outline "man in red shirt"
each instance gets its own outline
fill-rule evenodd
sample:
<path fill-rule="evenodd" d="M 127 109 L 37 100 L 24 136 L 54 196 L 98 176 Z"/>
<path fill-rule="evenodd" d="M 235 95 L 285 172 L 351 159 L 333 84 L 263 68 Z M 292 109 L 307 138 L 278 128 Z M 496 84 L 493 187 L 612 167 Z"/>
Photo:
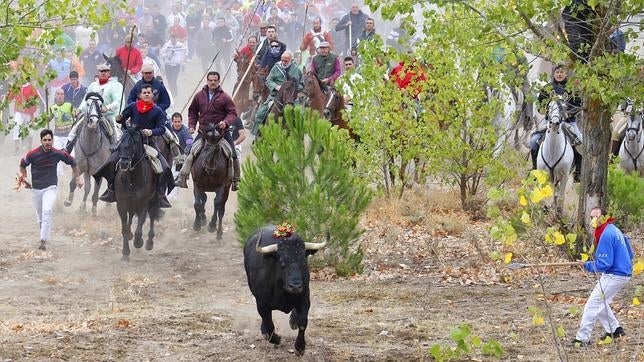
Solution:
<path fill-rule="evenodd" d="M 333 45 L 330 33 L 322 30 L 322 21 L 320 17 L 316 17 L 312 23 L 312 29 L 305 34 L 300 45 L 299 49 L 302 51 L 308 50 L 311 57 L 312 56 L 316 55 L 316 50 L 322 42 L 329 42 L 329 49 L 333 51 Z"/>
<path fill-rule="evenodd" d="M 139 50 L 133 47 L 133 39 L 129 33 L 124 40 L 124 45 L 116 50 L 116 55 L 120 60 L 123 66 L 123 70 L 130 74 L 134 75 L 139 73 L 141 69 L 143 63 L 142 56 Z"/>

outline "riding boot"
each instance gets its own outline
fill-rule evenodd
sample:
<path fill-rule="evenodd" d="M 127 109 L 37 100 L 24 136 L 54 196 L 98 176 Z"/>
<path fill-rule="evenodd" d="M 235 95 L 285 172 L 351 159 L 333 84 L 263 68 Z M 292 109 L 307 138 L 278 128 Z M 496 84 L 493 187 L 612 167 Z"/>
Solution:
<path fill-rule="evenodd" d="M 171 208 L 172 206 L 166 196 L 165 191 L 165 186 L 164 182 L 162 175 L 159 175 L 159 179 L 157 182 L 157 190 L 159 205 L 160 208 Z"/>
<path fill-rule="evenodd" d="M 181 170 L 177 176 L 175 180 L 175 186 L 177 187 L 184 188 L 188 188 L 187 181 L 188 180 L 193 161 L 193 157 L 194 157 L 191 152 L 186 158 L 182 167 Z"/>
<path fill-rule="evenodd" d="M 619 141 L 615 141 L 613 140 L 611 144 L 611 158 L 614 158 L 618 156 L 619 155 L 619 151 L 621 146 L 621 142 Z"/>
<path fill-rule="evenodd" d="M 184 161 L 184 157 L 183 153 L 180 148 L 176 143 L 173 142 L 169 144 L 171 152 L 174 161 L 178 164 L 182 164 Z"/>
<path fill-rule="evenodd" d="M 240 163 L 238 158 L 234 158 L 233 161 L 233 170 L 234 172 L 232 180 L 231 190 L 233 191 L 237 191 L 239 187 L 240 177 L 241 172 L 240 171 Z"/>
<path fill-rule="evenodd" d="M 582 165 L 582 157 L 580 153 L 575 149 L 573 147 L 574 155 L 574 163 L 575 169 L 573 173 L 573 175 L 574 183 L 578 183 L 580 182 L 580 178 Z"/>
<path fill-rule="evenodd" d="M 107 138 L 110 146 L 109 145 L 109 150 L 112 151 L 114 151 L 117 147 L 116 140 L 115 142 L 114 135 L 111 135 L 107 134 Z"/>
<path fill-rule="evenodd" d="M 114 189 L 114 182 L 113 180 L 108 182 L 107 190 L 99 197 L 99 200 L 110 203 L 116 202 L 116 199 Z"/>
<path fill-rule="evenodd" d="M 538 150 L 532 150 L 530 151 L 532 163 L 532 169 L 535 170 L 537 169 L 537 164 Z"/>

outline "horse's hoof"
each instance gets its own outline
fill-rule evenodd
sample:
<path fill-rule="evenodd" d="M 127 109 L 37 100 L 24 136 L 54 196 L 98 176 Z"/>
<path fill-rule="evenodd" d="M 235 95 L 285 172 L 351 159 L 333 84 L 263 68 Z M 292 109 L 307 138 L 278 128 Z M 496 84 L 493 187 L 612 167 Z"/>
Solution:
<path fill-rule="evenodd" d="M 133 244 L 135 248 L 141 248 L 143 245 L 143 239 L 141 238 L 135 238 Z"/>
<path fill-rule="evenodd" d="M 66 207 L 70 207 L 72 204 L 72 202 L 68 200 L 65 200 L 64 202 L 64 206 Z"/>
<path fill-rule="evenodd" d="M 195 223 L 193 225 L 193 229 L 194 231 L 199 232 L 201 229 L 201 222 L 197 221 L 195 221 Z"/>
<path fill-rule="evenodd" d="M 125 262 L 129 262 L 129 257 L 128 255 L 124 255 L 121 257 L 121 261 Z"/>
<path fill-rule="evenodd" d="M 153 241 L 147 241 L 145 247 L 145 249 L 149 251 L 153 249 L 153 245 L 154 245 Z"/>
<path fill-rule="evenodd" d="M 208 228 L 208 232 L 212 233 L 216 231 L 217 229 L 216 225 L 210 224 L 209 224 Z"/>
<path fill-rule="evenodd" d="M 223 238 L 223 237 L 222 233 L 218 233 L 217 236 L 217 240 L 222 240 Z"/>

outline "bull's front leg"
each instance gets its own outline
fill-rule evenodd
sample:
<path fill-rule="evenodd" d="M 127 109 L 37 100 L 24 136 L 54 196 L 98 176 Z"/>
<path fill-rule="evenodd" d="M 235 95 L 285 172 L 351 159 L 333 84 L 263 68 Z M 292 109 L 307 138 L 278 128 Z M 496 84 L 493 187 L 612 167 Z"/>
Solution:
<path fill-rule="evenodd" d="M 310 303 L 306 303 L 296 314 L 295 319 L 297 324 L 298 332 L 294 345 L 295 350 L 297 355 L 301 356 L 304 353 L 306 345 L 305 338 L 305 333 L 308 323 L 308 314 Z"/>
<path fill-rule="evenodd" d="M 275 327 L 272 320 L 272 312 L 270 308 L 266 306 L 261 306 L 258 304 L 257 308 L 262 320 L 261 328 L 261 332 L 265 339 L 271 343 L 276 345 L 280 344 L 281 338 L 275 331 Z"/>

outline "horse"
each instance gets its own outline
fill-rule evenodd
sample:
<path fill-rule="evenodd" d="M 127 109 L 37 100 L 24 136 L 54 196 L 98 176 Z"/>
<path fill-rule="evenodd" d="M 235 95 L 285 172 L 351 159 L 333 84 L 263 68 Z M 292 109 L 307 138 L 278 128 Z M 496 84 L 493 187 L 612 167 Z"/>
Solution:
<path fill-rule="evenodd" d="M 95 92 L 91 92 L 86 95 L 85 100 L 88 106 L 85 113 L 79 122 L 85 122 L 78 136 L 78 141 L 75 154 L 76 161 L 80 172 L 84 177 L 86 186 L 84 192 L 83 200 L 81 206 L 81 210 L 86 211 L 86 202 L 91 189 L 90 176 L 98 170 L 110 156 L 109 141 L 104 129 L 103 131 L 100 123 L 103 116 L 101 109 L 104 102 L 101 95 Z M 92 215 L 96 217 L 97 211 L 98 195 L 102 180 L 99 178 L 94 185 L 94 191 L 92 197 Z M 65 207 L 71 206 L 74 198 L 74 192 L 76 188 L 76 182 L 72 179 L 70 182 L 70 191 L 67 198 L 64 202 Z"/>
<path fill-rule="evenodd" d="M 620 148 L 619 153 L 620 161 L 619 165 L 625 172 L 630 173 L 639 174 L 639 176 L 644 177 L 644 148 L 643 115 L 644 111 L 641 109 L 637 112 L 631 112 L 627 125 L 625 136 Z"/>
<path fill-rule="evenodd" d="M 237 60 L 237 81 L 234 86 L 233 93 L 235 96 L 233 100 L 237 108 L 239 115 L 250 111 L 253 104 L 250 97 L 250 90 L 256 71 L 256 65 L 250 61 L 249 57 L 241 56 Z"/>
<path fill-rule="evenodd" d="M 573 167 L 574 156 L 572 147 L 562 129 L 562 124 L 564 121 L 565 105 L 560 99 L 551 100 L 548 106 L 548 126 L 542 143 L 539 148 L 537 159 L 537 169 L 546 171 L 548 173 L 550 182 L 554 188 L 554 206 L 556 215 L 560 215 L 564 201 L 565 189 L 569 175 Z"/>
<path fill-rule="evenodd" d="M 137 224 L 133 243 L 134 247 L 139 248 L 143 245 L 142 228 L 147 216 L 150 218 L 148 238 L 145 246 L 146 250 L 153 250 L 154 228 L 154 223 L 159 217 L 159 206 L 156 193 L 156 177 L 162 176 L 156 176 L 151 164 L 147 159 L 144 149 L 142 136 L 137 128 L 126 128 L 117 149 L 119 160 L 116 166 L 116 174 L 114 180 L 114 185 L 117 202 L 117 209 L 121 220 L 123 241 L 122 260 L 128 262 L 130 253 L 129 242 L 133 236 L 131 230 L 133 216 L 137 215 Z"/>
<path fill-rule="evenodd" d="M 352 131 L 344 117 L 342 110 L 345 109 L 343 96 L 337 92 L 337 91 L 334 87 L 330 87 L 328 95 L 321 91 L 320 85 L 315 75 L 311 72 L 307 72 L 304 76 L 303 80 L 304 86 L 304 93 L 308 98 L 307 103 L 308 107 L 316 110 L 326 119 L 330 121 L 332 125 L 339 127 L 337 128 L 347 129 L 351 138 L 355 140 L 360 138 Z"/>
<path fill-rule="evenodd" d="M 229 196 L 230 189 L 232 182 L 231 178 L 230 159 L 225 153 L 220 142 L 225 134 L 210 123 L 204 129 L 199 131 L 204 141 L 204 145 L 199 155 L 196 159 L 191 169 L 193 183 L 193 187 L 195 216 L 193 227 L 194 231 L 200 231 L 206 220 L 205 205 L 207 201 L 207 197 L 206 192 L 215 192 L 214 207 L 214 212 L 208 228 L 209 232 L 217 231 L 217 240 L 221 240 L 223 232 L 222 227 L 222 223 L 225 210 L 225 205 Z M 229 152 L 235 152 L 234 149 Z"/>
<path fill-rule="evenodd" d="M 281 86 L 274 99 L 272 106 L 267 114 L 273 114 L 276 121 L 283 115 L 284 109 L 286 105 L 294 105 L 297 100 L 297 93 L 298 93 L 296 80 L 287 76 L 287 78 Z"/>

